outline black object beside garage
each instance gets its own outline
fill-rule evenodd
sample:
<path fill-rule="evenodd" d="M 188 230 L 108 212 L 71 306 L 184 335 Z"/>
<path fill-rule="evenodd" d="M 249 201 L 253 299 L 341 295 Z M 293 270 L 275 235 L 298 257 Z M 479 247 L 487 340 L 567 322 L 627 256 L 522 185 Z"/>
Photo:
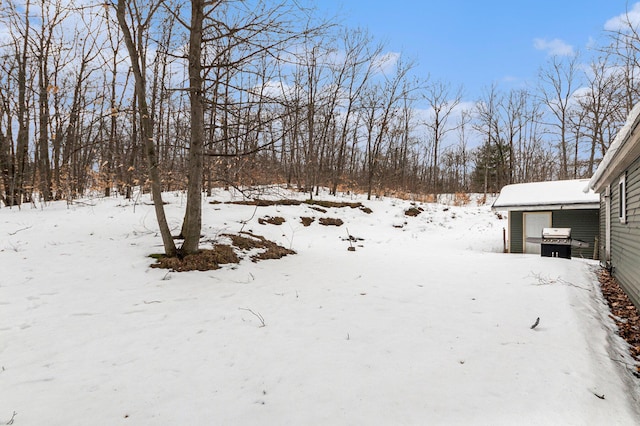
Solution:
<path fill-rule="evenodd" d="M 537 243 L 541 244 L 541 256 L 546 257 L 553 257 L 571 259 L 572 253 L 572 247 L 583 248 L 588 248 L 589 244 L 585 242 L 573 239 L 571 236 L 571 228 L 544 228 L 541 237 L 528 237 L 525 241 L 532 243 Z"/>

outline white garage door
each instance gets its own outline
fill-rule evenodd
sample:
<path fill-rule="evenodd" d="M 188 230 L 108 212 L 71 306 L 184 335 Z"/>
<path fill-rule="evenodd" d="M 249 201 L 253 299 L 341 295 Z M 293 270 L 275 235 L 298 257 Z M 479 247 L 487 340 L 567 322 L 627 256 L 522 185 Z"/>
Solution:
<path fill-rule="evenodd" d="M 543 228 L 547 228 L 551 227 L 552 219 L 552 212 L 537 212 L 533 213 L 529 212 L 530 213 L 523 213 L 524 229 L 524 252 L 527 253 L 541 254 L 541 245 L 534 243 L 526 243 L 526 237 L 541 237 Z"/>

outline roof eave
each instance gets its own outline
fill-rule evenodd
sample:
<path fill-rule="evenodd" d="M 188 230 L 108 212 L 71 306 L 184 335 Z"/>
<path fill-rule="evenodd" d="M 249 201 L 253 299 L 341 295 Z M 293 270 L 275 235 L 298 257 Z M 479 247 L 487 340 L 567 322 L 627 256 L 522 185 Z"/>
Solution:
<path fill-rule="evenodd" d="M 491 206 L 492 211 L 533 211 L 556 210 L 576 210 L 599 209 L 601 203 L 597 202 L 589 202 L 587 203 L 573 203 L 551 204 L 529 204 L 507 205 Z"/>

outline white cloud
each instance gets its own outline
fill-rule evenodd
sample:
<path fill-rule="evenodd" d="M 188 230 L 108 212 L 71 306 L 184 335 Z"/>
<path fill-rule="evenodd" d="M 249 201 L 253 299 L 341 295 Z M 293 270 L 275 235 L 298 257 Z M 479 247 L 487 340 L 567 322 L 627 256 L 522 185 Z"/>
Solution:
<path fill-rule="evenodd" d="M 637 28 L 640 24 L 640 3 L 635 3 L 630 10 L 617 16 L 610 19 L 606 22 L 604 26 L 605 30 L 610 31 L 622 31 L 630 27 Z"/>
<path fill-rule="evenodd" d="M 562 40 L 558 39 L 549 40 L 545 39 L 537 38 L 534 41 L 534 46 L 537 50 L 541 50 L 546 51 L 549 55 L 562 56 L 574 56 L 574 51 L 573 47 Z"/>

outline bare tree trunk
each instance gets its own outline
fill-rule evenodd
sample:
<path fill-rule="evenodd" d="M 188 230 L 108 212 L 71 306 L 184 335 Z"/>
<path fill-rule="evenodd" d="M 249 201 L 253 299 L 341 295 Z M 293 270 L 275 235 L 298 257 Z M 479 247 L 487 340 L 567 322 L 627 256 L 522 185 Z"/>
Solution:
<path fill-rule="evenodd" d="M 27 59 L 30 22 L 29 17 L 30 1 L 27 1 L 25 7 L 25 31 L 22 50 L 19 54 L 18 73 L 18 130 L 16 152 L 16 163 L 17 169 L 15 175 L 15 189 L 16 199 L 13 200 L 15 204 L 20 205 L 24 200 L 25 190 L 24 185 L 27 172 L 28 158 L 28 142 L 29 137 L 28 122 L 27 97 L 26 95 L 27 87 Z"/>
<path fill-rule="evenodd" d="M 192 7 L 189 46 L 189 58 L 188 71 L 189 75 L 190 115 L 191 123 L 189 157 L 188 184 L 186 211 L 182 229 L 184 240 L 181 250 L 182 256 L 198 252 L 201 227 L 202 189 L 204 138 L 204 111 L 202 87 L 203 83 L 201 58 L 202 54 L 202 38 L 204 14 L 204 0 L 191 0 Z"/>
<path fill-rule="evenodd" d="M 176 256 L 177 252 L 167 221 L 163 205 L 161 184 L 157 158 L 153 136 L 153 125 L 146 99 L 146 79 L 143 71 L 144 59 L 140 57 L 139 47 L 135 43 L 125 17 L 126 7 L 129 2 L 125 0 L 118 0 L 117 7 L 117 18 L 123 33 L 124 39 L 131 61 L 135 82 L 135 90 L 137 94 L 141 131 L 148 163 L 151 188 L 156 215 L 166 255 L 170 257 Z M 144 26 L 140 26 L 137 31 L 142 31 Z"/>
<path fill-rule="evenodd" d="M 48 93 L 49 83 L 47 65 L 47 57 L 42 57 L 38 72 L 39 90 L 39 126 L 38 149 L 38 167 L 40 187 L 39 189 L 40 195 L 44 201 L 51 201 L 51 171 L 49 157 L 49 149 L 48 145 L 49 137 L 49 123 L 50 119 Z"/>

